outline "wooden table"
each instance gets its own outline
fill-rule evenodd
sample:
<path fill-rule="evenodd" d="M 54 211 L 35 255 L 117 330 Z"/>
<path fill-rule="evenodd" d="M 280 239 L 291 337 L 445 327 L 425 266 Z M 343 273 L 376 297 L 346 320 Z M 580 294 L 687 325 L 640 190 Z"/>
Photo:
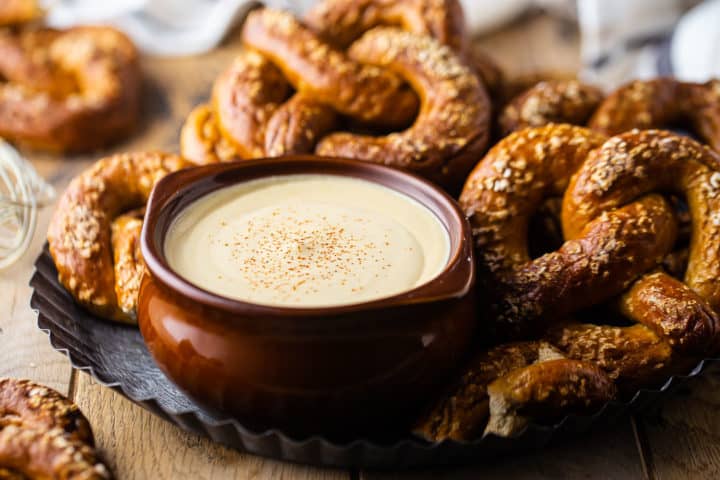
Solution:
<path fill-rule="evenodd" d="M 36 316 L 29 307 L 30 289 L 27 285 L 34 261 L 41 249 L 52 208 L 47 208 L 41 213 L 37 233 L 30 250 L 16 265 L 0 273 L 0 376 L 27 377 L 56 389 L 74 399 L 90 419 L 103 457 L 119 479 L 221 479 L 225 478 L 346 479 L 380 480 L 393 478 L 496 479 L 607 478 L 720 479 L 720 373 L 708 375 L 693 381 L 649 413 L 620 420 L 617 424 L 601 426 L 584 436 L 560 441 L 541 451 L 527 455 L 497 460 L 494 464 L 426 472 L 404 472 L 382 473 L 311 468 L 252 456 L 219 446 L 204 438 L 189 434 L 163 421 L 110 390 L 95 384 L 88 375 L 73 370 L 65 357 L 51 349 L 46 335 L 36 328 Z M 176 152 L 180 126 L 184 117 L 194 105 L 207 98 L 212 81 L 239 48 L 236 40 L 207 55 L 181 59 L 145 59 L 143 66 L 148 78 L 145 100 L 145 122 L 137 136 L 114 150 L 164 149 Z M 507 29 L 477 40 L 508 72 L 520 74 L 541 70 L 574 71 L 578 66 L 577 37 L 571 26 L 538 16 L 523 19 Z M 71 178 L 90 163 L 97 155 L 66 159 L 27 152 L 37 169 L 61 192 Z"/>

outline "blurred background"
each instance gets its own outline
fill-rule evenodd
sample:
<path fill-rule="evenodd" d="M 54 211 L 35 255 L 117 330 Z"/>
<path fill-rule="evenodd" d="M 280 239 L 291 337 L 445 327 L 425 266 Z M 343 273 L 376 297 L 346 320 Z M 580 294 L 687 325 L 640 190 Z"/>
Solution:
<path fill-rule="evenodd" d="M 607 88 L 612 88 L 629 79 L 673 74 L 686 80 L 703 81 L 720 73 L 720 0 L 536 0 L 462 0 L 469 25 L 474 35 L 487 35 L 531 15 L 543 14 L 555 17 L 578 35 L 581 61 L 581 78 Z M 110 23 L 126 31 L 146 53 L 158 55 L 187 55 L 205 52 L 219 44 L 243 18 L 250 5 L 257 3 L 246 0 L 86 0 L 44 0 L 50 25 L 61 27 L 82 23 Z M 299 14 L 313 4 L 315 0 L 267 0 L 267 4 L 292 10 Z M 553 56 L 554 52 L 550 49 L 546 55 Z"/>

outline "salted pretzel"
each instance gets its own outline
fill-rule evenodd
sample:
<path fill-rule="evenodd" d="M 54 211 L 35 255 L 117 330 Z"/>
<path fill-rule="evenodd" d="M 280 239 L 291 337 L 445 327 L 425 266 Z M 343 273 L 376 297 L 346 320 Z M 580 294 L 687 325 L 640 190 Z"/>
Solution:
<path fill-rule="evenodd" d="M 333 131 L 349 127 L 367 133 L 378 133 L 377 126 L 393 129 L 407 128 L 417 114 L 417 95 L 406 86 L 408 81 L 426 103 L 420 109 L 420 115 L 409 131 L 383 138 L 378 143 L 363 135 L 333 137 L 320 153 L 329 154 L 336 148 L 354 149 L 354 156 L 362 158 L 387 154 L 386 163 L 436 174 L 438 170 L 455 181 L 465 175 L 474 146 L 484 144 L 467 125 L 481 124 L 487 132 L 489 121 L 489 102 L 481 85 L 468 87 L 465 77 L 476 75 L 466 66 L 472 57 L 488 77 L 499 77 L 490 63 L 469 47 L 458 1 L 419 0 L 392 2 L 379 0 L 346 5 L 341 1 L 322 2 L 309 12 L 305 25 L 287 13 L 266 9 L 253 11 L 244 24 L 243 39 L 246 48 L 215 82 L 211 105 L 201 105 L 192 112 L 181 133 L 182 154 L 198 164 L 231 158 L 231 149 L 237 157 L 246 158 L 312 152 L 323 137 Z M 475 100 L 465 100 L 471 111 L 446 126 L 446 131 L 460 132 L 446 139 L 439 135 L 435 144 L 441 145 L 423 167 L 416 159 L 427 144 L 426 110 L 436 117 L 439 101 L 427 101 L 443 89 L 442 99 L 453 101 L 448 111 L 456 111 L 458 87 Z M 399 35 L 395 29 L 380 30 L 405 45 L 412 45 L 408 55 L 380 58 L 381 35 L 367 30 L 387 24 L 403 27 L 418 35 Z M 364 12 L 362 19 L 341 13 L 347 8 Z M 470 143 L 465 155 L 458 154 L 461 144 Z M 335 17 L 341 22 L 348 22 L 348 28 L 338 27 Z M 444 62 L 435 67 L 428 58 Z M 340 138 L 353 145 L 337 145 Z M 443 85 L 429 84 L 430 80 L 438 80 Z M 439 168 L 437 150 L 442 150 Z M 437 38 L 437 42 L 427 40 L 428 35 Z M 441 44 L 447 44 L 450 50 L 442 50 Z M 460 161 L 454 161 L 454 156 L 464 156 Z"/>
<path fill-rule="evenodd" d="M 88 422 L 76 405 L 52 389 L 24 380 L 0 378 L 0 475 L 4 478 L 51 478 L 99 480 L 111 478 L 109 471 L 99 460 L 93 446 L 93 436 Z"/>
<path fill-rule="evenodd" d="M 378 64 L 401 73 L 421 93 L 422 103 L 421 111 L 413 125 L 405 131 L 380 137 L 347 133 L 330 134 L 320 141 L 316 150 L 320 155 L 357 158 L 399 167 L 420 173 L 444 185 L 458 185 L 484 150 L 488 142 L 490 110 L 488 97 L 476 78 L 458 59 L 449 48 L 444 47 L 429 37 L 421 37 L 394 29 L 379 28 L 369 32 L 352 45 L 348 55 L 364 62 Z"/>
<path fill-rule="evenodd" d="M 34 20 L 40 17 L 42 11 L 36 0 L 3 0 L 0 4 L 0 27 L 13 26 L 26 23 Z"/>
<path fill-rule="evenodd" d="M 497 92 L 501 87 L 503 80 L 502 72 L 488 56 L 473 47 L 466 29 L 466 21 L 459 0 L 323 0 L 309 10 L 304 19 L 308 26 L 321 35 L 324 40 L 340 48 L 347 48 L 367 31 L 379 26 L 396 26 L 408 32 L 429 36 L 458 53 L 461 57 L 479 76 L 482 82 L 490 92 Z"/>
<path fill-rule="evenodd" d="M 592 411 L 615 397 L 616 389 L 610 377 L 593 363 L 566 359 L 560 351 L 544 340 L 503 344 L 476 355 L 465 368 L 462 375 L 430 410 L 423 415 L 413 430 L 415 434 L 430 441 L 449 439 L 460 441 L 471 440 L 485 434 L 508 436 L 516 433 L 526 426 L 530 418 L 542 418 L 547 419 L 573 412 L 579 413 Z"/>
<path fill-rule="evenodd" d="M 566 241 L 559 249 L 535 259 L 529 257 L 526 232 L 529 220 L 546 197 L 563 195 L 573 172 L 577 170 L 592 150 L 605 143 L 605 137 L 584 128 L 565 125 L 550 125 L 543 127 L 523 130 L 510 135 L 496 144 L 470 174 L 460 197 L 460 203 L 468 216 L 475 235 L 480 282 L 488 292 L 495 327 L 501 337 L 520 337 L 543 331 L 546 319 L 564 316 L 581 308 L 592 306 L 624 291 L 628 284 L 655 266 L 672 247 L 675 240 L 676 222 L 668 202 L 659 195 L 648 195 L 635 202 L 611 211 L 603 211 L 602 215 L 583 225 L 580 235 Z"/>
<path fill-rule="evenodd" d="M 514 98 L 501 112 L 498 121 L 502 137 L 514 131 L 529 127 L 537 127 L 552 123 L 567 123 L 575 125 L 585 125 L 604 97 L 603 93 L 599 88 L 573 80 L 557 80 L 541 81 Z"/>
<path fill-rule="evenodd" d="M 607 139 L 586 129 L 560 124 L 518 131 L 497 144 L 471 173 L 460 200 L 469 215 L 478 247 L 479 275 L 491 305 L 491 319 L 505 335 L 539 334 L 570 361 L 581 362 L 571 366 L 560 361 L 516 363 L 502 370 L 492 358 L 515 344 L 501 345 L 469 362 L 459 383 L 431 409 L 418 433 L 432 441 L 448 438 L 468 440 L 484 429 L 485 433 L 511 434 L 524 424 L 523 417 L 545 418 L 574 409 L 554 409 L 551 399 L 560 392 L 570 392 L 566 406 L 597 406 L 613 396 L 615 383 L 621 392 L 632 392 L 688 367 L 693 360 L 720 350 L 720 318 L 717 314 L 720 223 L 713 220 L 720 208 L 720 155 L 690 139 L 662 131 L 633 131 Z M 557 250 L 530 260 L 526 237 L 529 217 L 545 195 L 563 194 L 562 221 L 565 243 Z M 685 281 L 678 281 L 657 267 L 675 244 L 676 226 L 673 207 L 655 192 L 682 194 L 687 199 L 693 224 Z M 609 301 L 617 302 L 618 311 L 635 325 L 623 326 L 566 323 L 577 311 Z M 490 414 L 478 414 L 474 406 L 486 404 Z M 582 390 L 585 401 L 576 400 Z"/>
<path fill-rule="evenodd" d="M 125 212 L 144 206 L 155 183 L 166 174 L 192 165 L 178 156 L 160 153 L 135 153 L 111 156 L 100 160 L 73 180 L 65 191 L 51 220 L 48 232 L 50 251 L 58 271 L 60 281 L 80 305 L 95 314 L 105 318 L 130 323 L 135 323 L 135 312 L 137 267 L 136 237 L 129 234 L 130 242 L 121 247 L 124 241 L 118 236 L 125 235 L 128 239 L 128 232 L 119 232 L 126 227 L 116 224 L 113 236 L 113 222 Z M 113 243 L 116 248 L 115 255 L 119 261 L 116 265 L 113 258 Z M 129 290 L 126 295 L 116 293 L 116 289 Z M 132 230 L 136 233 L 138 228 L 136 223 Z"/>
<path fill-rule="evenodd" d="M 101 147 L 127 136 L 136 125 L 139 109 L 140 78 L 137 52 L 131 41 L 122 33 L 112 28 L 86 26 L 66 30 L 38 29 L 25 29 L 18 32 L 4 31 L 0 33 L 0 106 L 0 136 L 32 147 L 61 151 L 86 151 Z"/>
<path fill-rule="evenodd" d="M 634 128 L 642 129 L 680 127 L 689 130 L 715 150 L 720 152 L 720 80 L 716 79 L 703 83 L 682 82 L 672 78 L 660 78 L 652 80 L 637 80 L 621 87 L 609 95 L 600 105 L 590 120 L 589 125 L 593 129 L 608 135 L 612 135 L 628 131 Z"/>
<path fill-rule="evenodd" d="M 119 216 L 114 220 L 111 226 L 111 243 L 113 255 L 115 287 L 115 292 L 119 307 L 122 311 L 132 315 L 135 310 L 139 293 L 140 283 L 145 269 L 140 247 L 140 236 L 142 228 L 144 215 L 144 208 L 140 208 Z"/>

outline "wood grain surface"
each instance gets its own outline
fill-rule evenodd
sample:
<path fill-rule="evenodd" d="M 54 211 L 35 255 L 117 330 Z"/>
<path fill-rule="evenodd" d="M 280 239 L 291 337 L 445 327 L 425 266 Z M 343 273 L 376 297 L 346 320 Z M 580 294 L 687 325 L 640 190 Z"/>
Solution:
<path fill-rule="evenodd" d="M 666 480 L 720 478 L 720 374 L 711 375 L 693 382 L 652 412 L 635 419 L 626 418 L 594 430 L 585 436 L 565 439 L 541 451 L 497 459 L 489 464 L 459 468 L 403 472 L 361 472 L 310 468 L 252 456 L 219 446 L 204 438 L 189 434 L 161 420 L 112 391 L 96 384 L 85 374 L 72 371 L 66 358 L 52 350 L 45 334 L 36 329 L 36 318 L 29 306 L 30 290 L 27 283 L 32 273 L 32 263 L 40 251 L 52 207 L 42 211 L 32 247 L 19 263 L 0 273 L 0 376 L 27 377 L 71 395 L 91 421 L 103 456 L 118 479 L 279 479 L 308 480 L 363 479 L 367 480 L 440 478 L 445 480 L 486 479 L 630 479 L 647 477 Z M 237 41 L 232 40 L 208 55 L 171 59 L 145 58 L 143 64 L 146 80 L 143 124 L 134 137 L 112 151 L 139 150 L 177 150 L 178 135 L 183 119 L 193 106 L 207 98 L 212 81 L 239 49 Z M 495 58 L 510 74 L 525 74 L 537 71 L 567 72 L 577 70 L 579 54 L 576 35 L 568 26 L 543 17 L 528 17 L 499 32 L 477 39 L 477 43 Z M 100 154 L 66 159 L 25 151 L 38 170 L 61 192 L 71 178 Z"/>

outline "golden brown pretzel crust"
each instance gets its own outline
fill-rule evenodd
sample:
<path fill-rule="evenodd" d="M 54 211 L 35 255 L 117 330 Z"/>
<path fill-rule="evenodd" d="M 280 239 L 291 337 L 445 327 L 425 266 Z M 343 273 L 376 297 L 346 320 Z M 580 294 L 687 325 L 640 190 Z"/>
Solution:
<path fill-rule="evenodd" d="M 514 370 L 528 366 L 536 362 L 557 358 L 562 358 L 562 354 L 548 343 L 536 341 L 503 344 L 478 354 L 472 359 L 463 371 L 462 375 L 432 408 L 426 412 L 416 424 L 413 431 L 417 435 L 429 441 L 439 441 L 445 439 L 452 439 L 460 441 L 470 440 L 482 434 L 486 426 L 489 413 L 489 398 L 487 392 L 488 385 L 498 378 Z"/>
<path fill-rule="evenodd" d="M 469 42 L 465 29 L 464 15 L 460 3 L 456 0 L 324 0 L 311 9 L 305 16 L 305 22 L 325 40 L 341 48 L 346 48 L 370 29 L 379 26 L 398 26 L 404 30 L 432 37 L 456 51 L 463 52 L 468 49 Z"/>
<path fill-rule="evenodd" d="M 446 47 L 429 37 L 423 37 L 391 28 L 378 28 L 367 33 L 350 47 L 349 56 L 361 62 L 377 64 L 395 72 L 407 79 L 422 98 L 421 111 L 412 127 L 400 133 L 393 133 L 383 137 L 375 137 L 345 133 L 332 134 L 323 139 L 318 145 L 316 152 L 321 155 L 351 157 L 398 167 L 418 172 L 444 185 L 458 185 L 485 148 L 488 140 L 490 105 L 486 93 L 474 74 Z"/>
<path fill-rule="evenodd" d="M 609 135 L 619 134 L 634 129 L 666 128 L 679 125 L 694 131 L 695 134 L 714 149 L 720 152 L 720 80 L 715 79 L 703 84 L 681 82 L 672 78 L 660 78 L 647 81 L 633 81 L 610 94 L 601 104 L 589 122 L 591 128 Z"/>
<path fill-rule="evenodd" d="M 326 0 L 316 4 L 305 16 L 305 22 L 326 41 L 340 48 L 346 48 L 366 32 L 378 26 L 395 26 L 412 33 L 429 36 L 456 52 L 476 73 L 489 92 L 498 93 L 504 77 L 498 66 L 485 54 L 473 47 L 466 29 L 466 24 L 462 7 L 457 0 Z"/>
<path fill-rule="evenodd" d="M 194 108 L 187 118 L 181 130 L 180 143 L 180 148 L 184 157 L 198 165 L 230 161 L 237 159 L 238 154 L 234 146 L 220 131 L 214 110 L 208 104 L 201 104 Z"/>
<path fill-rule="evenodd" d="M 515 370 L 491 383 L 488 388 L 490 415 L 485 432 L 505 436 L 517 433 L 528 423 L 528 417 L 536 417 L 540 415 L 547 418 L 596 410 L 615 397 L 616 388 L 609 377 L 593 363 L 567 359 L 557 359 L 537 363 L 524 368 Z"/>
<path fill-rule="evenodd" d="M 562 222 L 566 238 L 575 238 L 580 228 L 601 213 L 626 204 L 652 191 L 673 192 L 686 195 L 692 220 L 689 262 L 684 282 L 716 309 L 720 306 L 720 219 L 720 155 L 688 138 L 661 131 L 651 130 L 647 131 L 633 131 L 614 137 L 593 153 L 577 172 L 566 192 L 563 203 Z"/>
<path fill-rule="evenodd" d="M 3 0 L 0 4 L 0 27 L 16 25 L 26 23 L 34 20 L 40 17 L 42 12 L 38 4 L 37 0 Z"/>
<path fill-rule="evenodd" d="M 572 324 L 550 328 L 544 338 L 570 358 L 594 363 L 607 373 L 611 379 L 615 380 L 622 391 L 633 392 L 639 388 L 667 378 L 675 358 L 671 345 L 645 326 L 640 324 L 625 327 L 587 324 Z"/>
<path fill-rule="evenodd" d="M 613 211 L 604 211 L 601 218 L 582 224 L 582 234 L 568 240 L 558 250 L 531 260 L 528 252 L 527 231 L 528 221 L 545 198 L 562 194 L 572 174 L 580 165 L 592 149 L 601 145 L 604 138 L 584 128 L 565 125 L 550 125 L 545 127 L 524 130 L 510 135 L 493 147 L 469 176 L 460 198 L 461 205 L 469 217 L 475 235 L 480 283 L 488 289 L 496 328 L 501 335 L 523 336 L 541 331 L 550 318 L 559 318 L 578 309 L 596 304 L 622 292 L 630 282 L 658 263 L 670 250 L 675 240 L 676 224 L 671 208 L 660 196 L 648 196 L 638 202 Z"/>
<path fill-rule="evenodd" d="M 111 477 L 104 465 L 99 462 L 93 448 L 93 437 L 89 424 L 76 405 L 52 389 L 24 380 L 0 378 L 0 475 L 4 478 L 106 479 Z"/>
<path fill-rule="evenodd" d="M 251 12 L 245 22 L 242 37 L 245 44 L 261 53 L 276 65 L 296 90 L 332 107 L 339 112 L 364 122 L 387 127 L 401 127 L 408 124 L 417 110 L 417 99 L 413 92 L 407 89 L 400 77 L 375 66 L 357 63 L 319 39 L 317 35 L 297 21 L 290 13 L 268 9 L 262 9 Z"/>
<path fill-rule="evenodd" d="M 529 127 L 537 127 L 552 123 L 567 123 L 575 125 L 585 125 L 604 97 L 601 90 L 590 85 L 584 84 L 576 80 L 556 80 L 540 82 L 513 99 L 501 112 L 499 118 L 499 124 L 501 133 L 504 137 L 514 131 Z"/>
<path fill-rule="evenodd" d="M 93 438 L 89 423 L 76 405 L 53 389 L 36 384 L 27 380 L 19 380 L 7 378 L 0 378 L 0 429 L 4 428 L 9 425 L 16 425 L 23 428 L 30 428 L 42 431 L 54 429 L 61 429 L 69 439 L 87 443 L 92 446 Z"/>
<path fill-rule="evenodd" d="M 428 62 L 424 61 L 424 70 L 409 69 L 409 63 L 398 60 L 390 66 L 381 59 L 378 52 L 367 58 L 352 54 L 361 50 L 350 46 L 369 30 L 382 25 L 404 28 L 422 37 L 423 45 L 413 45 L 413 52 L 433 43 L 424 41 L 429 36 L 450 47 L 467 65 L 471 65 L 488 81 L 498 83 L 502 75 L 489 59 L 471 48 L 465 31 L 462 11 L 457 0 L 405 0 L 398 2 L 371 0 L 357 2 L 329 1 L 320 3 L 307 15 L 306 26 L 287 13 L 266 9 L 253 12 L 246 22 L 243 37 L 246 48 L 214 84 L 212 107 L 195 110 L 183 128 L 181 142 L 183 154 L 199 164 L 231 157 L 250 158 L 296 153 L 311 153 L 323 136 L 347 124 L 365 133 L 378 125 L 394 129 L 408 127 L 417 111 L 417 96 L 407 87 L 406 80 L 421 79 L 428 70 Z M 366 136 L 333 137 L 348 140 L 347 154 L 369 156 L 371 152 L 386 153 L 391 142 L 400 141 L 389 153 L 408 163 L 421 154 L 406 140 L 413 135 L 415 145 L 424 148 L 421 129 L 415 128 L 413 132 L 381 140 L 382 150 Z M 454 134 L 435 143 L 441 143 L 444 156 L 457 149 L 458 138 L 469 133 L 466 128 L 461 135 Z M 451 174 L 458 180 L 468 168 L 473 148 L 464 148 L 468 151 L 457 163 L 464 167 Z M 443 81 L 443 99 L 454 98 L 455 87 L 446 75 Z M 472 110 L 489 108 L 486 98 L 477 102 L 465 100 Z M 227 152 L 219 143 L 217 131 L 234 152 L 221 155 L 218 151 Z M 436 158 L 430 158 L 426 164 L 437 164 Z M 437 167 L 425 169 L 436 175 Z M 351 54 L 347 56 L 342 50 L 349 47 Z M 393 158 L 386 163 L 399 164 Z"/>
<path fill-rule="evenodd" d="M 135 317 L 137 302 L 141 279 L 145 269 L 140 247 L 140 236 L 143 223 L 144 207 L 119 216 L 113 222 L 111 226 L 111 242 L 113 254 L 115 286 L 115 292 L 120 309 L 131 318 Z"/>
<path fill-rule="evenodd" d="M 136 125 L 139 107 L 140 76 L 136 48 L 124 34 L 109 27 L 77 27 L 62 31 L 55 31 L 47 29 L 0 33 L 0 75 L 9 81 L 0 84 L 0 136 L 38 148 L 66 151 L 90 150 L 104 146 L 128 135 Z"/>
<path fill-rule="evenodd" d="M 0 429 L 0 464 L 23 478 L 56 478 L 66 480 L 105 480 L 111 478 L 110 471 L 100 462 L 94 449 L 82 442 L 67 440 L 59 428 L 44 432 L 30 429 L 25 430 L 13 425 Z"/>
<path fill-rule="evenodd" d="M 174 155 L 159 153 L 136 153 L 115 155 L 100 160 L 73 180 L 61 198 L 48 230 L 48 240 L 51 254 L 59 273 L 59 280 L 80 304 L 93 313 L 105 318 L 126 322 L 134 322 L 133 317 L 121 309 L 115 291 L 115 280 L 111 242 L 111 225 L 114 219 L 126 211 L 144 206 L 155 183 L 166 174 L 191 165 L 186 160 Z"/>

